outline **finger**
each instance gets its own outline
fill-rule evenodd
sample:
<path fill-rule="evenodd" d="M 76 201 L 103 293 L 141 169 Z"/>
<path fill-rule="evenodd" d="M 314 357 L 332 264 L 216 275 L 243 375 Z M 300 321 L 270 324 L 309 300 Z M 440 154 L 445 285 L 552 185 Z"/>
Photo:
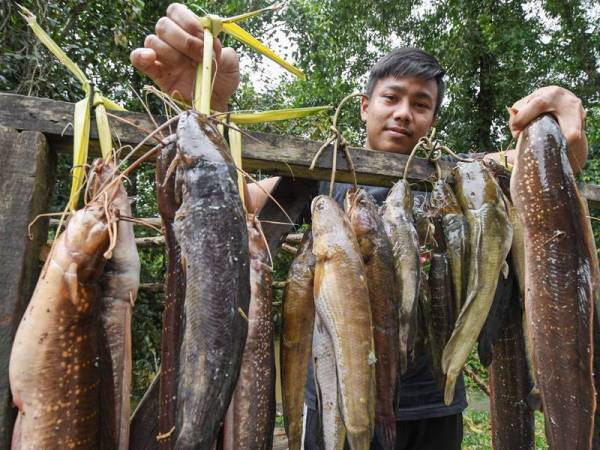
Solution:
<path fill-rule="evenodd" d="M 219 62 L 219 71 L 222 73 L 234 73 L 239 72 L 239 58 L 237 53 L 234 49 L 230 47 L 222 48 L 221 56 Z"/>
<path fill-rule="evenodd" d="M 176 67 L 180 67 L 187 64 L 196 64 L 192 60 L 160 39 L 155 35 L 148 35 L 144 42 L 144 46 L 153 50 L 156 55 L 156 59 L 166 66 Z"/>
<path fill-rule="evenodd" d="M 583 133 L 583 119 L 581 115 L 575 114 L 570 114 L 568 110 L 567 113 L 562 114 L 560 113 L 554 115 L 557 117 L 562 134 L 565 136 L 568 145 L 574 144 L 578 142 L 582 139 Z"/>
<path fill-rule="evenodd" d="M 197 63 L 201 61 L 203 56 L 203 39 L 195 36 L 187 32 L 171 19 L 167 17 L 162 17 L 157 23 L 155 28 L 157 36 L 163 41 Z M 221 45 L 216 38 L 213 47 L 215 51 L 215 56 L 219 61 Z"/>
<path fill-rule="evenodd" d="M 546 112 L 554 112 L 554 106 L 549 102 L 545 96 L 537 96 L 530 99 L 528 103 L 522 104 L 521 108 L 513 115 L 512 114 L 509 123 L 510 128 L 514 138 L 527 125 L 533 120 L 540 115 Z"/>
<path fill-rule="evenodd" d="M 146 74 L 146 70 L 152 66 L 156 60 L 156 54 L 154 50 L 147 48 L 140 48 L 133 50 L 130 54 L 130 60 L 133 66 L 142 72 Z"/>
<path fill-rule="evenodd" d="M 172 3 L 167 10 L 167 17 L 171 18 L 175 23 L 181 27 L 181 29 L 190 34 L 203 40 L 203 28 L 197 15 L 190 10 L 187 6 L 177 3 Z M 213 46 L 217 60 L 219 61 L 222 45 L 219 39 L 215 37 Z"/>

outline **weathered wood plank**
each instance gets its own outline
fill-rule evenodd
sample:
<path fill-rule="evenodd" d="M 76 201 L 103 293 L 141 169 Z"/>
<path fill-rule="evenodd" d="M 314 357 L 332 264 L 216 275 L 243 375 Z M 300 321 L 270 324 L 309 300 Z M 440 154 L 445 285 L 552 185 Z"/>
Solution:
<path fill-rule="evenodd" d="M 244 167 L 250 170 L 260 170 L 265 173 L 290 177 L 318 180 L 329 179 L 332 158 L 331 151 L 325 153 L 314 171 L 308 171 L 313 156 L 322 143 L 286 136 L 256 132 L 243 137 L 243 153 Z M 59 152 L 71 152 L 73 128 L 67 125 L 72 122 L 73 104 L 41 98 L 21 96 L 13 94 L 0 93 L 0 124 L 20 129 L 40 131 L 47 135 L 53 149 Z M 376 152 L 358 148 L 352 150 L 359 182 L 364 184 L 381 185 L 390 185 L 402 174 L 407 157 L 403 155 Z M 137 144 L 147 135 L 139 129 L 150 131 L 156 127 L 145 114 L 130 112 L 110 112 L 134 124 L 136 128 L 111 118 L 110 122 L 114 133 L 122 144 Z M 409 175 L 411 179 L 416 181 L 430 178 L 434 173 L 432 165 L 425 160 L 415 159 Z M 346 161 L 341 152 L 338 158 L 338 180 L 350 182 L 351 178 Z M 99 154 L 95 124 L 91 128 L 91 141 L 90 150 L 92 154 Z M 451 166 L 447 163 L 441 162 L 445 171 Z"/>
<path fill-rule="evenodd" d="M 54 181 L 55 157 L 49 150 L 44 134 L 37 132 L 19 132 L 13 129 L 0 126 L 0 244 L 0 290 L 2 297 L 0 304 L 0 450 L 9 449 L 16 410 L 12 405 L 8 376 L 8 368 L 13 339 L 20 319 L 32 294 L 40 272 L 40 263 L 37 256 L 47 237 L 48 220 L 39 220 L 32 228 L 32 241 L 27 236 L 27 226 L 38 214 L 48 211 L 50 196 Z"/>
<path fill-rule="evenodd" d="M 156 439 L 158 433 L 158 411 L 159 403 L 158 403 L 160 379 L 160 370 L 157 374 L 137 406 L 131 417 L 129 448 L 139 450 L 158 450 L 158 443 Z"/>
<path fill-rule="evenodd" d="M 263 133 L 250 133 L 251 137 L 243 136 L 243 155 L 244 167 L 249 170 L 260 170 L 267 174 L 315 180 L 328 180 L 330 175 L 331 162 L 331 151 L 327 151 L 313 172 L 308 169 L 313 156 L 322 143 L 292 137 Z M 4 93 L 0 93 L 0 124 L 21 130 L 39 131 L 45 134 L 53 151 L 71 153 L 73 128 L 67 125 L 72 122 L 74 104 L 55 100 Z M 353 161 L 357 171 L 358 182 L 362 184 L 388 186 L 397 180 L 403 172 L 407 157 L 404 155 L 385 153 L 358 148 L 352 148 Z M 146 114 L 131 112 L 110 112 L 133 124 L 129 125 L 114 119 L 110 120 L 114 135 L 118 137 L 122 144 L 138 144 L 147 134 L 139 130 L 150 131 L 156 127 Z M 430 179 L 434 176 L 434 170 L 431 164 L 423 159 L 416 157 L 409 172 L 409 178 L 413 183 Z M 591 208 L 600 208 L 600 186 L 587 184 L 582 189 Z M 352 182 L 352 177 L 341 151 L 338 158 L 337 181 Z M 90 151 L 92 155 L 99 155 L 95 123 L 91 128 Z M 442 171 L 445 176 L 451 167 L 451 163 L 441 162 Z"/>

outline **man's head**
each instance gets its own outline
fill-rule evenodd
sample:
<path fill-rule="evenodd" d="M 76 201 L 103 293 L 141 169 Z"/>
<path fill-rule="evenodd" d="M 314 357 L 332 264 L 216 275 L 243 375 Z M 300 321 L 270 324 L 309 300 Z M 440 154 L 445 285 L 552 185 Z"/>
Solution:
<path fill-rule="evenodd" d="M 435 58 L 419 49 L 413 48 L 397 48 L 379 60 L 371 70 L 367 87 L 367 98 L 363 98 L 361 106 L 361 117 L 366 122 L 367 134 L 367 147 L 376 150 L 397 153 L 409 153 L 420 138 L 425 135 L 434 123 L 443 98 L 445 87 L 443 79 L 445 72 Z"/>

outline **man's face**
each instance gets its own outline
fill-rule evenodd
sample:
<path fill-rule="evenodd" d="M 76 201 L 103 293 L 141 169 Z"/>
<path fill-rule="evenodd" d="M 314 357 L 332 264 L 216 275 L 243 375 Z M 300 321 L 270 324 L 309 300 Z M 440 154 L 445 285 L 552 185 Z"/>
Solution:
<path fill-rule="evenodd" d="M 408 154 L 413 148 L 421 137 L 425 136 L 435 121 L 434 113 L 438 92 L 436 80 L 425 80 L 412 76 L 395 78 L 391 77 L 382 79 L 377 82 L 370 99 L 363 98 L 361 104 L 361 119 L 366 122 L 367 136 L 367 148 L 386 152 Z"/>

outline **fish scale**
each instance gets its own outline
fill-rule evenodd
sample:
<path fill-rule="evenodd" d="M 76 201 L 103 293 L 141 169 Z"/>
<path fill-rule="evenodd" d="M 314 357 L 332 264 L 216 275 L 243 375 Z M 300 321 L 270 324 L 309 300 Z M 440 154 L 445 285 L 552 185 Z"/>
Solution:
<path fill-rule="evenodd" d="M 511 196 L 523 224 L 525 248 L 525 304 L 535 363 L 536 381 L 541 394 L 545 418 L 546 437 L 552 449 L 589 449 L 591 444 L 595 406 L 592 370 L 592 322 L 594 291 L 598 284 L 596 251 L 592 240 L 587 208 L 577 188 L 568 159 L 565 141 L 556 122 L 551 116 L 545 115 L 532 122 L 521 134 L 517 147 L 517 155 L 511 183 Z"/>

